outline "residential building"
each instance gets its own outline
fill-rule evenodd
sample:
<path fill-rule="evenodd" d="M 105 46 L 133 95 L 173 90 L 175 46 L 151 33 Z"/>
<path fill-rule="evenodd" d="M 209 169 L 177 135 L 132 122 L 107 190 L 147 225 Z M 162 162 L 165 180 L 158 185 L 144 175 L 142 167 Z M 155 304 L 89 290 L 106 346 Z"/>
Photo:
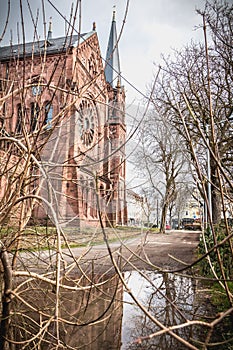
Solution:
<path fill-rule="evenodd" d="M 144 206 L 144 198 L 132 190 L 128 189 L 127 189 L 126 193 L 127 203 L 128 223 L 129 226 L 139 226 L 143 225 L 146 221 L 146 219 L 143 204 Z"/>

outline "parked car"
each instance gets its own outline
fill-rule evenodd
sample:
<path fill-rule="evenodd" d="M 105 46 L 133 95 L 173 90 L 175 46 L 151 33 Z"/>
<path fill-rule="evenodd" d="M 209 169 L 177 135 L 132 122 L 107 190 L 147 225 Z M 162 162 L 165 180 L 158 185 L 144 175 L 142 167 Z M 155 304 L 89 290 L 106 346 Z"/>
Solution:
<path fill-rule="evenodd" d="M 181 226 L 183 229 L 187 229 L 187 227 L 192 225 L 194 222 L 194 218 L 183 218 L 181 221 Z"/>
<path fill-rule="evenodd" d="M 182 220 L 182 228 L 186 230 L 202 230 L 200 219 L 198 219 L 186 218 Z"/>

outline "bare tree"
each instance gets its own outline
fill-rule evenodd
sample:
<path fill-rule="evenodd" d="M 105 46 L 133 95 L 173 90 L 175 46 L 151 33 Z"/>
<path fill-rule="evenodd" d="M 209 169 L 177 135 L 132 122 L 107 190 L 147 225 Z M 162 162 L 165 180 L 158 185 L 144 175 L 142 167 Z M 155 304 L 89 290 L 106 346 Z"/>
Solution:
<path fill-rule="evenodd" d="M 191 182 L 189 184 L 187 183 L 183 183 L 179 184 L 179 188 L 177 194 L 174 205 L 174 209 L 175 216 L 177 220 L 177 228 L 181 228 L 181 224 L 182 214 L 187 204 L 187 199 L 190 200 L 188 199 L 192 198 L 194 191 L 195 188 Z"/>
<path fill-rule="evenodd" d="M 227 53 L 232 47 L 232 38 L 228 36 L 231 31 L 232 5 L 215 1 L 213 5 L 207 2 L 205 12 L 201 14 L 203 21 L 204 45 L 192 43 L 181 51 L 175 53 L 175 59 L 164 59 L 164 67 L 153 94 L 155 106 L 160 113 L 170 120 L 186 143 L 194 169 L 199 189 L 207 207 L 211 236 L 217 253 L 212 257 L 218 267 L 218 274 L 217 274 L 209 257 L 208 259 L 213 275 L 219 282 L 224 289 L 230 305 L 232 305 L 232 294 L 227 281 L 227 275 L 231 269 L 223 257 L 222 252 L 218 245 L 220 237 L 214 224 L 220 223 L 221 215 L 223 216 L 224 225 L 223 234 L 226 238 L 226 250 L 229 243 L 229 255 L 232 260 L 232 250 L 231 233 L 228 223 L 226 213 L 229 202 L 232 202 L 232 177 L 229 171 L 232 165 L 228 156 L 232 146 L 232 127 L 231 123 L 232 109 L 231 103 L 232 97 L 232 91 L 230 87 L 232 83 L 232 66 L 222 51 L 225 44 Z M 215 37 L 216 46 L 208 44 L 206 23 L 210 23 L 211 34 Z M 224 26 L 225 40 L 221 34 L 217 32 Z M 206 254 L 208 255 L 208 248 L 205 243 Z M 220 282 L 221 277 L 224 282 Z"/>
<path fill-rule="evenodd" d="M 231 170 L 231 160 L 229 154 L 232 147 L 231 124 L 232 109 L 231 104 L 232 66 L 229 61 L 229 52 L 232 48 L 230 41 L 232 8 L 230 4 L 223 5 L 217 2 L 213 4 L 207 2 L 205 13 L 201 15 L 205 17 L 204 31 L 207 24 L 213 38 L 212 45 L 210 40 L 205 45 L 192 43 L 180 51 L 174 52 L 174 58 L 164 58 L 164 64 L 161 75 L 156 86 L 154 94 L 154 101 L 160 113 L 170 120 L 184 138 L 187 139 L 179 116 L 181 110 L 185 118 L 186 125 L 195 143 L 196 150 L 200 153 L 199 158 L 203 157 L 203 172 L 211 183 L 212 207 L 213 219 L 215 223 L 219 222 L 221 217 L 221 197 L 218 190 L 219 186 L 217 164 L 213 153 L 217 156 L 219 155 L 225 168 Z M 209 147 L 203 142 L 202 134 L 206 136 L 211 149 L 209 162 L 210 168 L 210 174 L 208 174 L 206 161 L 207 157 L 206 149 Z M 195 118 L 190 118 L 190 108 L 195 114 Z M 214 119 L 214 129 L 211 123 Z M 222 38 L 225 34 L 225 40 Z"/>
<path fill-rule="evenodd" d="M 149 180 L 150 185 L 155 193 L 160 196 L 161 213 L 160 224 L 160 230 L 163 234 L 165 232 L 166 220 L 169 206 L 175 201 L 179 187 L 178 185 L 181 181 L 188 170 L 188 161 L 184 149 L 182 149 L 182 143 L 181 139 L 177 133 L 166 120 L 156 116 L 156 110 L 152 115 L 152 113 L 146 118 L 141 126 L 141 132 L 140 139 L 141 145 L 140 160 L 140 164 L 144 171 L 145 175 Z M 138 154 L 136 159 L 139 159 Z"/>
<path fill-rule="evenodd" d="M 232 228 L 229 224 L 228 215 L 232 216 L 232 166 L 230 153 L 232 153 L 232 66 L 230 58 L 232 54 L 232 5 L 221 1 L 207 2 L 204 12 L 199 12 L 203 21 L 203 44 L 192 43 L 181 50 L 174 52 L 173 58 L 164 58 L 164 64 L 160 69 L 160 73 L 153 85 L 152 91 L 154 108 L 157 113 L 174 126 L 181 138 L 181 144 L 188 152 L 188 156 L 190 160 L 192 173 L 208 213 L 209 229 L 202 235 L 203 255 L 199 260 L 207 259 L 213 282 L 218 282 L 228 302 L 224 315 L 232 313 L 232 290 L 228 279 L 232 272 L 231 264 L 232 260 Z M 159 176 L 150 164 L 152 150 L 149 140 L 145 138 L 144 154 L 148 172 L 153 183 L 154 178 L 158 180 Z M 206 337 L 206 341 L 202 344 L 204 350 L 209 342 Z M 150 134 L 157 132 L 150 126 Z M 212 41 L 207 34 L 207 30 L 212 35 Z M 208 333 L 209 338 L 212 334 L 212 328 Z M 222 217 L 222 226 L 219 224 Z"/>

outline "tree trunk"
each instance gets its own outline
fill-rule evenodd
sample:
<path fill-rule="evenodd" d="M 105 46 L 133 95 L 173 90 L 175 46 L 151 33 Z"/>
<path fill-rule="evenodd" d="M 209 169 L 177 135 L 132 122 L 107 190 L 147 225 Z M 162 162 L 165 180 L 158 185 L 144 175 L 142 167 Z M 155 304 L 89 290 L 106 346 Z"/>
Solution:
<path fill-rule="evenodd" d="M 0 242 L 0 259 L 2 263 L 3 267 L 4 275 L 3 277 L 4 281 L 4 289 L 2 297 L 2 312 L 0 326 L 0 349 L 3 350 L 8 350 L 9 348 L 7 340 L 10 320 L 10 304 L 11 300 L 12 280 L 12 271 L 10 263 L 8 258 L 8 254 L 4 245 Z"/>
<path fill-rule="evenodd" d="M 219 191 L 219 180 L 217 176 L 217 170 L 216 166 L 212 166 L 211 169 L 211 180 L 212 184 L 211 188 L 212 204 L 212 218 L 213 224 L 217 224 L 220 223 L 221 219 L 221 199 Z"/>
<path fill-rule="evenodd" d="M 165 233 L 166 220 L 167 210 L 168 206 L 167 208 L 167 204 L 163 205 L 162 209 L 161 218 L 160 231 L 161 233 Z"/>

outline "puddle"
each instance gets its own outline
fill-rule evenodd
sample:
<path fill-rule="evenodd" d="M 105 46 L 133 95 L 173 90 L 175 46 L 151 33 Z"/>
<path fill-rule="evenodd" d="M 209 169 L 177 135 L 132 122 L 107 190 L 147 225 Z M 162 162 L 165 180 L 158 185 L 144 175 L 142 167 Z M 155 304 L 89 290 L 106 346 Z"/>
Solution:
<path fill-rule="evenodd" d="M 22 301 L 12 302 L 11 332 L 13 339 L 22 342 L 14 345 L 14 350 L 31 349 L 47 350 L 51 349 L 118 350 L 134 350 L 141 349 L 168 350 L 172 349 L 183 350 L 189 349 L 184 341 L 194 344 L 196 348 L 201 348 L 197 342 L 206 340 L 206 330 L 200 325 L 181 327 L 186 321 L 199 320 L 212 315 L 207 300 L 201 300 L 196 298 L 196 285 L 191 278 L 173 274 L 163 273 L 157 273 L 153 271 L 133 271 L 124 273 L 124 277 L 131 291 L 137 300 L 138 306 L 123 286 L 118 275 L 91 275 L 91 284 L 88 276 L 66 276 L 62 282 L 70 286 L 79 286 L 79 291 L 60 290 L 59 329 L 57 328 L 53 317 L 56 304 L 55 294 L 50 285 L 34 280 L 24 283 L 17 289 Z M 150 338 L 150 336 L 161 330 L 161 325 L 177 327 L 173 335 L 165 333 Z M 221 326 L 214 330 L 213 335 L 220 334 L 222 338 L 229 338 L 233 336 L 229 329 L 225 330 Z M 215 350 L 229 349 L 231 348 L 222 346 L 210 347 Z M 59 330 L 60 347 L 56 347 L 56 341 Z M 219 340 L 211 336 L 210 341 L 215 342 Z M 140 309 L 139 305 L 144 308 L 145 313 Z M 32 338 L 36 334 L 40 334 L 40 336 Z"/>
<path fill-rule="evenodd" d="M 135 271 L 125 273 L 125 277 L 128 281 L 128 285 L 132 292 L 138 299 L 141 304 L 145 307 L 151 316 L 159 320 L 159 322 L 167 326 L 176 325 L 180 324 L 193 317 L 193 306 L 194 302 L 195 286 L 190 278 L 175 275 L 161 274 L 149 271 L 142 272 L 146 277 Z M 178 343 L 174 338 L 169 335 L 164 335 L 159 337 L 155 337 L 150 340 L 143 340 L 142 345 L 138 345 L 134 342 L 142 338 L 147 337 L 161 328 L 157 325 L 145 315 L 135 303 L 126 291 L 124 294 L 122 331 L 122 345 L 121 350 L 141 348 L 146 349 L 149 344 L 155 349 L 165 350 L 170 349 Z M 182 336 L 188 340 L 190 335 L 186 330 L 182 330 Z M 175 306 L 171 305 L 171 300 Z M 179 349 L 182 349 L 182 345 L 180 345 Z"/>

